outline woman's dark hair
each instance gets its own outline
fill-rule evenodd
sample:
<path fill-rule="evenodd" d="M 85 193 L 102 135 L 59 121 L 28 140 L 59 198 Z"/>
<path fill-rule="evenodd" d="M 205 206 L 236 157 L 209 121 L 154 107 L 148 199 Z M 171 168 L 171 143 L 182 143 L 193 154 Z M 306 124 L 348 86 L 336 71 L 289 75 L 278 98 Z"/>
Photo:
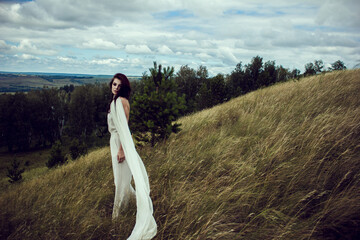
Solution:
<path fill-rule="evenodd" d="M 119 97 L 123 97 L 129 100 L 131 91 L 130 83 L 128 79 L 124 74 L 118 73 L 114 75 L 109 84 L 110 90 L 111 92 L 113 82 L 115 78 L 119 79 L 121 81 L 121 85 L 120 89 L 114 98 L 115 100 Z"/>
<path fill-rule="evenodd" d="M 129 100 L 131 91 L 130 83 L 128 79 L 125 75 L 121 73 L 116 73 L 118 74 L 115 74 L 109 83 L 109 85 L 111 93 L 111 99 L 108 108 L 108 112 L 110 112 L 110 104 L 112 100 L 115 100 L 119 97 L 123 97 Z M 112 91 L 112 85 L 115 78 L 119 79 L 121 82 L 120 90 L 119 90 L 115 96 L 113 96 Z"/>

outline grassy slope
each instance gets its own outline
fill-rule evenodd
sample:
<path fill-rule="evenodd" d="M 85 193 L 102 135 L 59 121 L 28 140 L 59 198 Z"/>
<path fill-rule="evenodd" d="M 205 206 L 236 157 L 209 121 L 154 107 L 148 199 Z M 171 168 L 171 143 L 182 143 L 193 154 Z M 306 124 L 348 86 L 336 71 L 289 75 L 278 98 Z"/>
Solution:
<path fill-rule="evenodd" d="M 3 191 L 12 186 L 8 181 L 7 172 L 8 174 L 7 168 L 11 168 L 11 164 L 13 159 L 17 159 L 20 163 L 20 168 L 26 171 L 22 174 L 23 180 L 28 180 L 38 176 L 50 170 L 46 167 L 46 163 L 50 155 L 50 149 L 43 149 L 39 150 L 31 151 L 27 152 L 9 153 L 0 153 L 0 191 Z M 26 162 L 28 162 L 28 166 L 24 166 Z"/>
<path fill-rule="evenodd" d="M 155 148 L 145 147 L 139 151 L 146 165 L 150 178 L 155 215 L 158 225 L 158 239 L 332 239 L 339 237 L 352 239 L 359 235 L 360 215 L 360 141 L 360 69 L 311 77 L 295 82 L 288 82 L 257 91 L 232 100 L 226 103 L 181 119 L 183 130 Z M 136 208 L 133 202 L 117 222 L 111 222 L 111 215 L 114 190 L 109 149 L 103 148 L 67 165 L 34 179 L 13 187 L 0 196 L 0 238 L 7 236 L 11 239 L 125 239 L 131 232 L 135 219 Z"/>

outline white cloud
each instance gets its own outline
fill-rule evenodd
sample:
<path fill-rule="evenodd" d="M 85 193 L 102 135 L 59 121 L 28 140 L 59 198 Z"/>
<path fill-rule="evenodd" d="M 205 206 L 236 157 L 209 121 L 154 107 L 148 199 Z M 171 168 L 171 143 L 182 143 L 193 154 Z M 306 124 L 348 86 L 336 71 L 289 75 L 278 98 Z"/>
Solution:
<path fill-rule="evenodd" d="M 38 55 L 52 55 L 56 54 L 56 50 L 51 49 L 45 44 L 40 43 L 36 45 L 31 40 L 27 39 L 22 39 L 17 45 L 13 45 L 7 44 L 4 40 L 0 40 L 0 47 L 1 51 L 15 54 L 20 53 Z"/>
<path fill-rule="evenodd" d="M 97 39 L 92 39 L 82 44 L 83 47 L 91 49 L 117 49 L 121 46 L 116 46 L 113 42 L 107 41 L 100 38 L 95 38 Z"/>
<path fill-rule="evenodd" d="M 188 47 L 193 47 L 197 46 L 197 41 L 193 39 L 186 39 L 186 36 L 180 36 L 183 38 L 179 39 L 174 39 L 174 41 L 172 43 L 177 46 L 182 47 L 180 46 L 185 47 L 183 46 Z"/>
<path fill-rule="evenodd" d="M 107 65 L 113 67 L 113 66 L 117 66 L 121 63 L 124 62 L 124 59 L 118 58 L 111 58 L 107 59 L 98 59 L 92 60 L 91 59 L 90 64 L 103 65 Z"/>
<path fill-rule="evenodd" d="M 73 64 L 77 62 L 76 59 L 68 57 L 58 56 L 57 59 L 64 63 L 68 63 Z"/>
<path fill-rule="evenodd" d="M 9 47 L 4 40 L 0 40 L 0 51 L 2 52 L 6 52 L 10 49 L 10 45 Z"/>
<path fill-rule="evenodd" d="M 326 25 L 336 27 L 342 27 L 346 26 L 358 30 L 360 29 L 360 1 L 356 0 L 329 0 L 322 4 L 316 18 L 316 22 L 321 25 Z"/>
<path fill-rule="evenodd" d="M 201 59 L 201 60 L 206 62 L 207 61 L 212 58 L 209 54 L 205 53 L 199 53 L 195 55 L 196 57 Z"/>
<path fill-rule="evenodd" d="M 81 1 L 65 0 L 37 0 L 23 3 L 8 3 L 0 2 L 0 54 L 6 57 L 7 61 L 1 61 L 0 68 L 4 70 L 16 67 L 23 69 L 27 60 L 34 62 L 34 57 L 39 62 L 37 72 L 42 69 L 61 68 L 74 72 L 106 71 L 110 75 L 119 68 L 140 75 L 150 67 L 153 61 L 174 66 L 185 64 L 195 67 L 205 63 L 212 74 L 220 71 L 227 74 L 240 60 L 245 64 L 258 55 L 267 60 L 274 60 L 285 67 L 295 67 L 302 69 L 305 64 L 321 58 L 326 63 L 339 59 L 350 67 L 356 64 L 360 56 L 360 14 L 360 2 L 356 0 L 330 0 L 326 1 L 296 0 L 292 1 L 278 0 L 271 1 L 259 0 L 216 0 L 212 1 L 202 0 L 155 0 L 151 1 L 143 0 L 126 1 L 122 0 L 106 0 L 102 1 L 92 0 Z M 29 57 L 18 64 L 19 56 Z M 108 56 L 101 58 L 96 56 Z"/>
<path fill-rule="evenodd" d="M 20 57 L 21 59 L 26 60 L 38 60 L 41 58 L 28 54 L 22 54 Z"/>
<path fill-rule="evenodd" d="M 232 49 L 228 47 L 221 47 L 218 52 L 218 56 L 221 58 L 224 63 L 229 65 L 233 65 L 235 66 L 239 61 L 234 55 Z"/>
<path fill-rule="evenodd" d="M 172 50 L 167 46 L 166 45 L 162 45 L 162 46 L 158 48 L 158 53 L 161 54 L 166 55 L 170 55 L 174 54 Z"/>
<path fill-rule="evenodd" d="M 136 54 L 150 54 L 152 52 L 148 46 L 146 45 L 126 45 L 125 50 L 127 53 Z"/>

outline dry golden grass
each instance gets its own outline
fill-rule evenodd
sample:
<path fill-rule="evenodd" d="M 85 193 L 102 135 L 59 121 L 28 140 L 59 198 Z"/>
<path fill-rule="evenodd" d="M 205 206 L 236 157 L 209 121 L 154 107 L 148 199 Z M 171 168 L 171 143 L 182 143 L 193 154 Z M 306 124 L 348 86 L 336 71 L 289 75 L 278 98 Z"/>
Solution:
<path fill-rule="evenodd" d="M 146 145 L 139 150 L 149 173 L 155 217 L 158 224 L 157 239 L 354 239 L 360 235 L 360 140 L 360 70 L 335 72 L 280 84 L 251 93 L 210 109 L 180 119 L 183 131 L 152 148 Z M 11 239 L 125 239 L 130 233 L 135 221 L 136 207 L 134 201 L 116 222 L 111 222 L 111 217 L 114 189 L 109 149 L 103 147 L 76 161 L 36 178 L 13 187 L 2 194 L 0 198 L 1 213 L 0 237 Z"/>

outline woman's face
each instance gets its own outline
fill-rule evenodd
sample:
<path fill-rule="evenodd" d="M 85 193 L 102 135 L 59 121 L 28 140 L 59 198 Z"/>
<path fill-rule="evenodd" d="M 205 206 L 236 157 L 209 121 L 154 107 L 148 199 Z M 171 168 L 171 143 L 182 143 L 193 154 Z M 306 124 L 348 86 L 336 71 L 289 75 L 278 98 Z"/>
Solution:
<path fill-rule="evenodd" d="M 117 78 L 116 77 L 113 81 L 112 85 L 112 89 L 111 89 L 113 94 L 116 95 L 119 91 L 121 87 L 121 80 L 120 80 Z"/>

